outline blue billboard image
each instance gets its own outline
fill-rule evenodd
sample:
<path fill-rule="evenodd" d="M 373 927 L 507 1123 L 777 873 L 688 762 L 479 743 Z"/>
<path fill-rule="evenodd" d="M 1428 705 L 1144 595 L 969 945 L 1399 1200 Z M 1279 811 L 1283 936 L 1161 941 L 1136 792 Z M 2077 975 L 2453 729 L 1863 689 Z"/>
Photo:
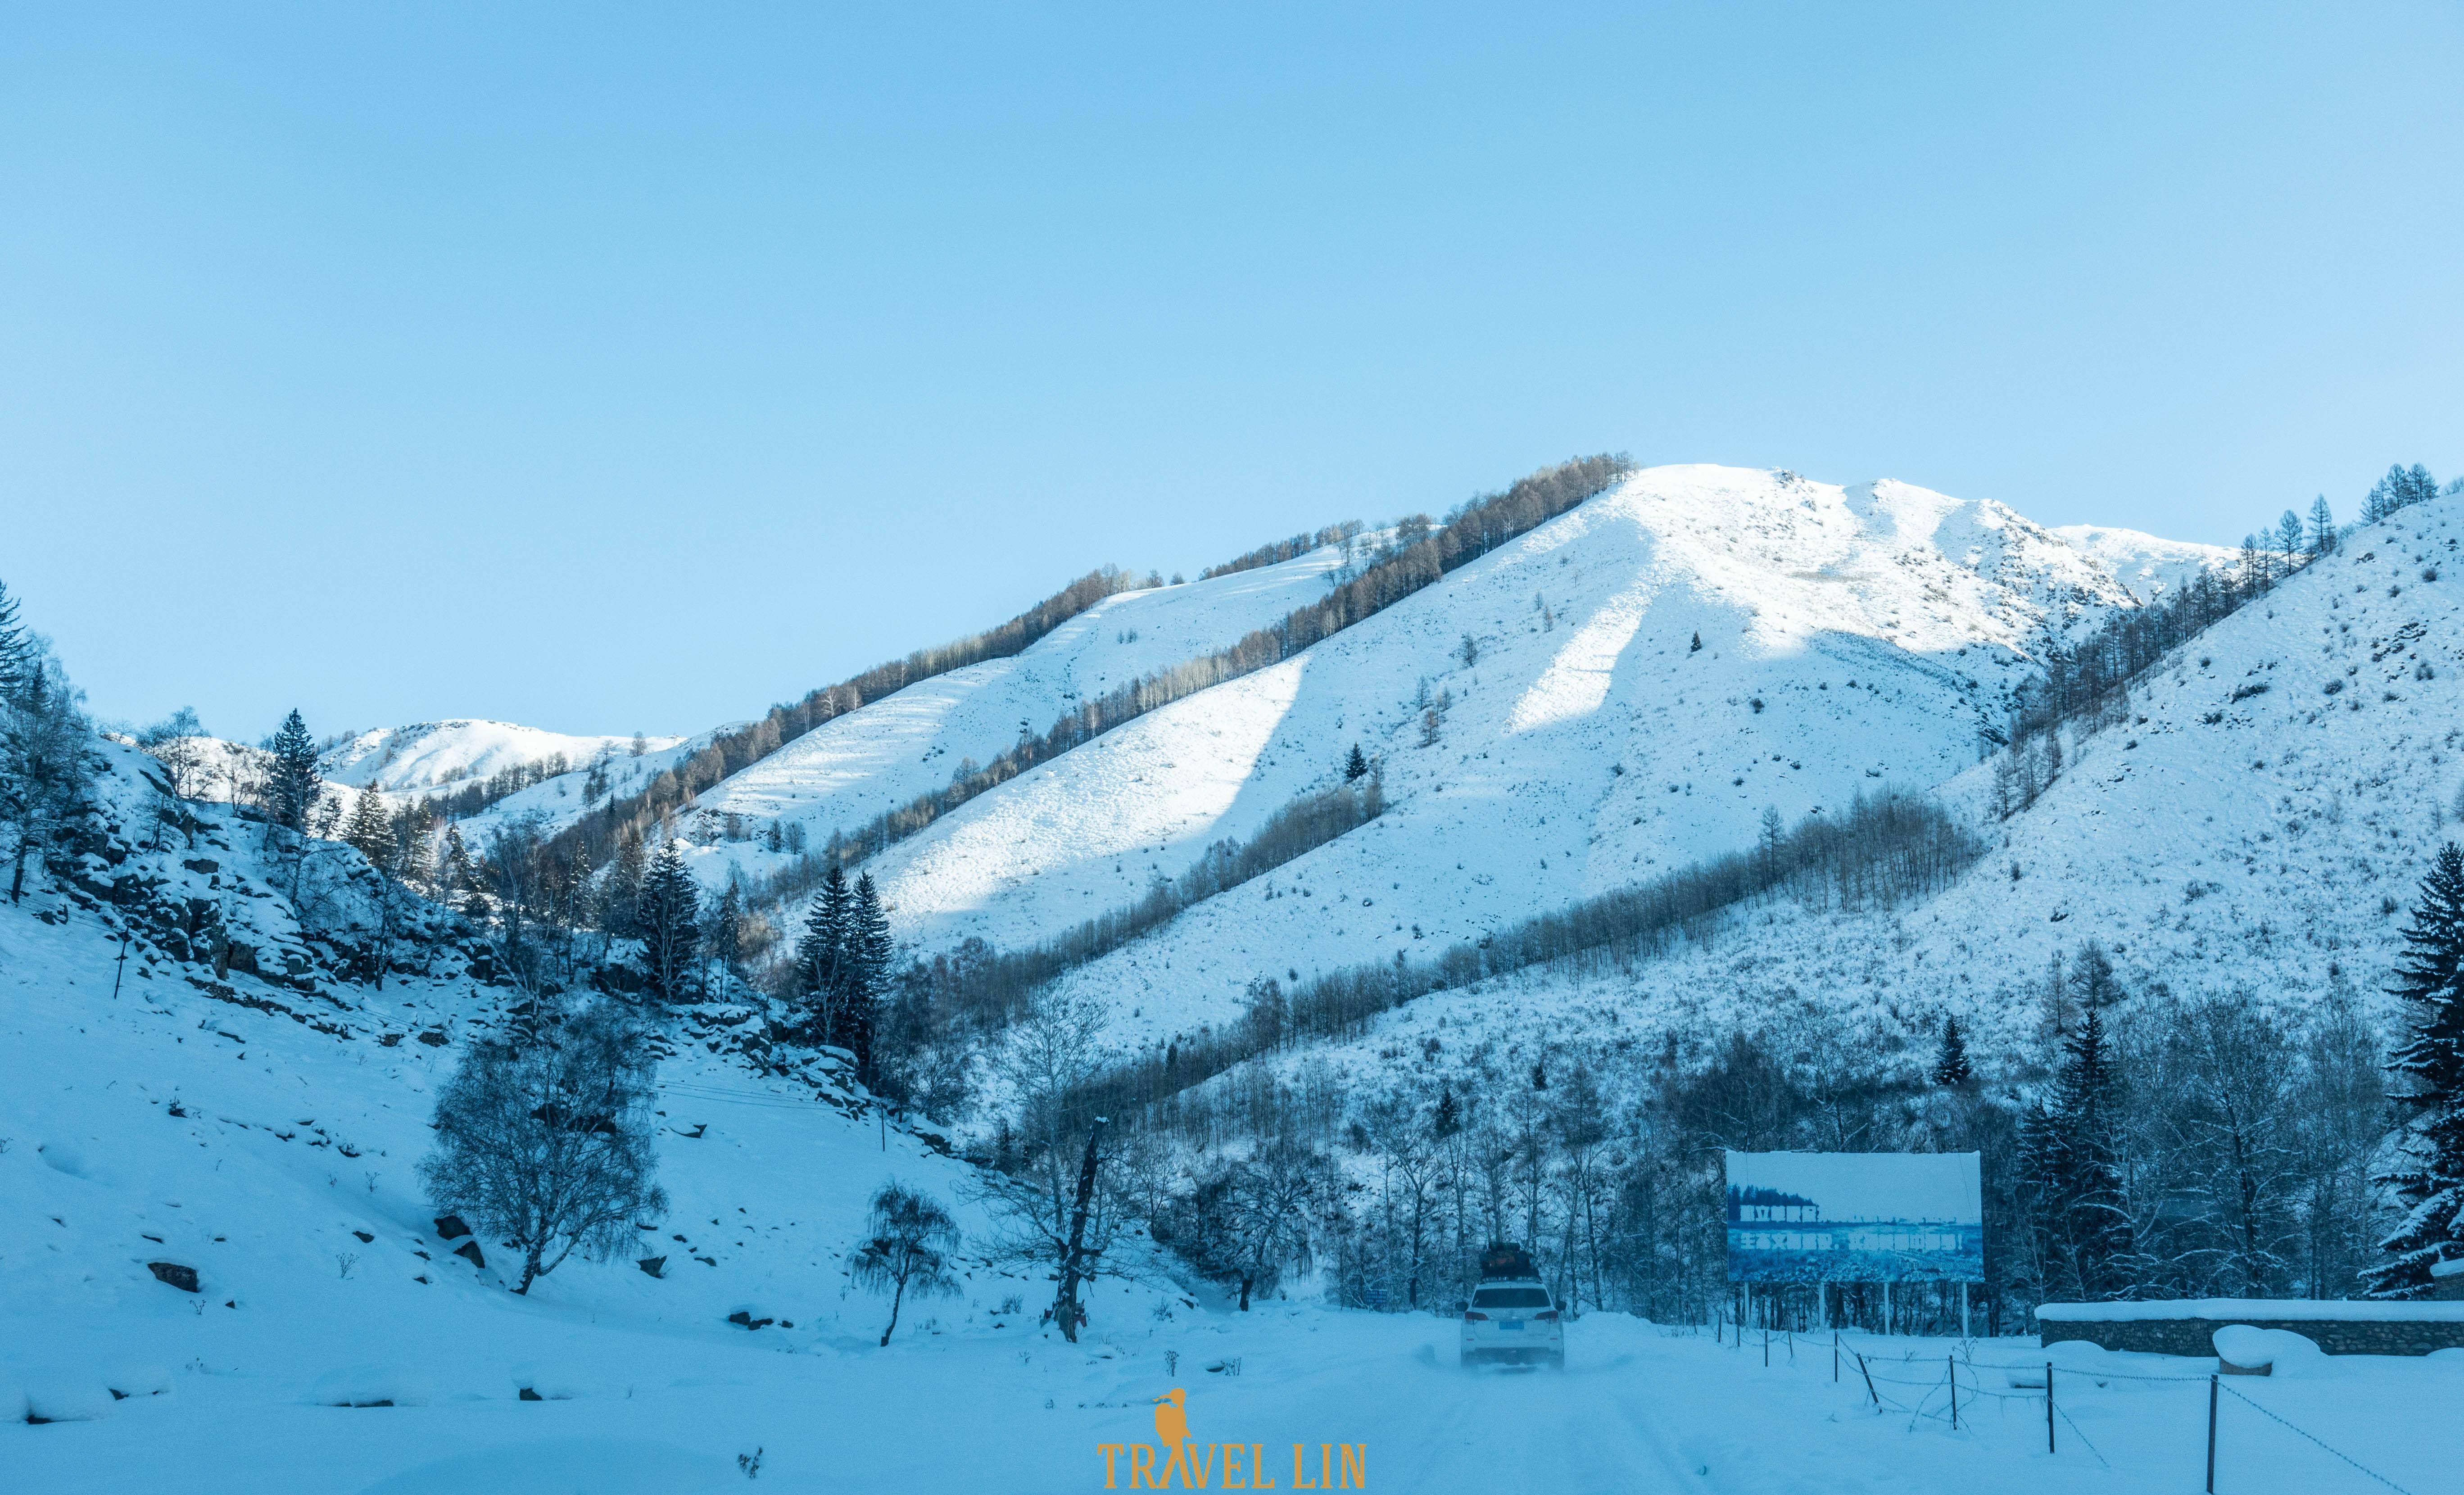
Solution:
<path fill-rule="evenodd" d="M 1983 1281 L 1983 1225 L 1979 1154 L 1883 1154 L 1748 1153 L 1726 1153 L 1726 1220 L 1728 1275 L 1731 1281 L 1771 1283 L 1857 1282 L 1974 1282 Z"/>

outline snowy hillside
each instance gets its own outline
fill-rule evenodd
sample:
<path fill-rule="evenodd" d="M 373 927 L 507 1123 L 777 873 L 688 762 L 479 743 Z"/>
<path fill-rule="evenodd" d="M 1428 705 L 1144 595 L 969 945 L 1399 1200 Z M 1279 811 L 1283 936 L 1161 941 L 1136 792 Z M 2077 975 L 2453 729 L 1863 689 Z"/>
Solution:
<path fill-rule="evenodd" d="M 1291 661 L 1158 710 L 1005 785 L 871 861 L 902 938 L 929 951 L 975 934 L 1001 947 L 1035 939 L 1137 895 L 1155 872 L 1177 874 L 1211 840 L 1249 834 L 1274 809 L 1331 778 L 1354 741 L 1381 766 L 1390 808 L 1379 822 L 1194 910 L 1159 934 L 1079 972 L 1068 984 L 1139 1015 L 1134 1030 L 1148 1040 L 1235 1014 L 1250 979 L 1431 951 L 1531 912 L 1641 878 L 1671 864 L 1751 845 L 1766 806 L 1791 819 L 1878 785 L 1931 786 L 1965 770 L 2050 638 L 2074 636 L 2135 599 L 2097 560 L 1996 503 L 1963 501 L 1890 481 L 1844 489 L 1784 473 L 1711 467 L 1654 468 Z"/>
<path fill-rule="evenodd" d="M 430 1146 L 434 1092 L 472 1038 L 506 1021 L 515 992 L 488 984 L 485 949 L 456 918 L 421 906 L 380 990 L 358 966 L 371 877 L 353 851 L 329 842 L 314 847 L 297 906 L 290 865 L 263 850 L 262 829 L 206 804 L 158 833 L 145 758 L 107 744 L 100 816 L 70 879 L 0 907 L 0 1462 L 11 1489 L 350 1489 L 436 1456 L 427 1409 L 483 1408 L 456 1441 L 534 1396 L 596 1408 L 606 1437 L 629 1431 L 637 1405 L 695 1406 L 674 1387 L 774 1374 L 794 1387 L 869 1356 L 887 1306 L 847 1285 L 844 1268 L 873 1186 L 893 1177 L 944 1200 L 975 1240 L 987 1226 L 957 1190 L 968 1168 L 874 1115 L 823 1066 L 782 1073 L 751 1061 L 767 1037 L 748 1011 L 713 1006 L 674 1014 L 660 1077 L 660 1174 L 671 1208 L 613 1262 L 570 1261 L 516 1299 L 497 1241 L 447 1241 L 412 1170 Z M 911 1334 L 987 1335 L 1038 1344 L 1034 1283 L 966 1263 L 958 1298 L 910 1305 Z M 1172 1299 L 1151 1287 L 1110 1280 L 1093 1289 L 1093 1320 L 1108 1330 L 1151 1326 Z M 409 1427 L 327 1426 L 344 1402 L 408 1409 Z M 659 1465 L 628 1488 L 683 1489 L 675 1469 Z M 743 1450 L 793 1430 L 760 1418 Z"/>
<path fill-rule="evenodd" d="M 1320 596 L 1346 561 L 1344 549 L 1331 545 L 1286 562 L 1173 586 L 1116 593 L 1099 602 L 1015 656 L 977 664 L 918 683 L 828 722 L 783 746 L 703 796 L 689 834 L 707 844 L 695 861 L 705 883 L 721 884 L 730 870 L 756 877 L 793 861 L 793 846 L 815 846 L 998 756 L 1026 732 L 1041 732 L 1082 699 L 1227 646 Z M 781 826 L 782 846 L 769 846 L 768 829 Z M 739 836 L 763 839 L 726 839 L 732 818 Z"/>
<path fill-rule="evenodd" d="M 321 754 L 319 766 L 326 780 L 354 788 L 373 787 L 389 794 L 406 794 L 441 788 L 559 758 L 578 771 L 597 756 L 631 756 L 637 744 L 651 751 L 671 749 L 685 739 L 673 737 L 575 736 L 497 721 L 459 719 L 370 730 L 354 734 Z"/>
<path fill-rule="evenodd" d="M 2209 630 L 2135 692 L 2129 720 L 2090 735 L 2066 734 L 2063 773 L 2032 807 L 1994 822 L 1991 762 L 1969 768 L 1942 791 L 1995 838 L 1991 853 L 1945 893 L 1882 915 L 1829 912 L 1783 903 L 1749 912 L 1727 934 L 1606 979 L 1570 982 L 1539 974 L 1413 1002 L 1333 1061 L 1347 1066 L 1466 1026 L 1510 1043 L 1628 1044 L 1672 1030 L 1695 1042 L 1739 1028 L 1771 1032 L 1793 1052 L 1847 1045 L 1912 1069 L 1929 1061 L 1942 1017 L 1956 1014 L 1988 1069 L 2022 1069 L 2042 1052 L 2045 978 L 2054 958 L 2096 938 L 2111 955 L 2124 991 L 2232 997 L 2299 1017 L 2348 1001 L 2386 1030 L 2388 970 L 2429 856 L 2464 817 L 2464 601 L 2455 568 L 2464 533 L 2464 500 L 2449 496 L 2353 532 L 2344 547 Z"/>
<path fill-rule="evenodd" d="M 2233 563 L 2239 553 L 2227 547 L 2167 539 L 2131 530 L 2093 525 L 2077 525 L 2058 528 L 2051 532 L 2090 558 L 2144 603 L 2175 590 L 2201 571 L 2223 568 Z"/>

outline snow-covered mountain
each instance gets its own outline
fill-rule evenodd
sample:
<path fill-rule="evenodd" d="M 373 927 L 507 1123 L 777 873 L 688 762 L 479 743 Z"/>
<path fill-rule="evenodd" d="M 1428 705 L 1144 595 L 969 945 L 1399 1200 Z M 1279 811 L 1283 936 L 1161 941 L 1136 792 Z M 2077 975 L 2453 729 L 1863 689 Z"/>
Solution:
<path fill-rule="evenodd" d="M 1959 500 L 1894 481 L 1842 488 L 1782 473 L 1710 467 L 1641 470 L 1617 487 L 1289 661 L 1164 707 L 999 787 L 870 860 L 903 941 L 927 952 L 977 935 L 1001 948 L 1034 940 L 1137 897 L 1155 873 L 1177 874 L 1212 841 L 1247 835 L 1298 794 L 1331 781 L 1353 742 L 1379 764 L 1390 807 L 1378 822 L 1183 915 L 1169 930 L 1079 972 L 1068 984 L 1136 1010 L 1150 1035 L 1228 1016 L 1251 978 L 1431 951 L 1518 917 L 1753 841 L 1766 807 L 1792 819 L 1880 784 L 1924 788 L 1969 767 L 2044 649 L 2141 600 L 2112 570 L 2221 561 L 2228 553 L 2101 530 L 2085 549 L 1993 502 Z M 931 728 L 947 711 L 936 695 L 908 691 L 832 723 L 825 750 L 779 753 L 704 799 L 759 827 L 763 813 L 839 814 L 906 793 L 941 756 Z M 1273 596 L 1176 589 L 1155 600 L 1241 616 L 1188 631 L 1183 647 L 1234 634 L 1289 605 L 1322 559 L 1280 566 Z M 706 881 L 766 866 L 759 843 L 712 840 L 696 849 Z M 1035 649 L 1009 665 L 1056 680 Z M 863 765 L 896 762 L 908 780 L 874 780 Z"/>
<path fill-rule="evenodd" d="M 1914 1071 L 1929 1061 L 1943 1017 L 1957 1016 L 1986 1066 L 2023 1071 L 2043 1050 L 2044 993 L 2053 960 L 2095 939 L 2109 953 L 2124 991 L 2231 999 L 2282 1013 L 2288 1025 L 2345 1003 L 2383 1032 L 2395 1021 L 2384 990 L 2428 860 L 2464 811 L 2464 498 L 2447 496 L 2351 532 L 2343 547 L 2200 635 L 2133 691 L 2127 718 L 2095 733 L 2066 732 L 2063 772 L 2032 806 L 1997 821 L 1991 762 L 1970 766 L 1940 787 L 1940 797 L 1992 838 L 1991 854 L 1935 897 L 1886 912 L 1840 912 L 1780 902 L 1743 912 L 1732 929 L 1611 978 L 1571 980 L 1537 973 L 1418 1000 L 1385 1018 L 1366 1040 L 1295 1060 L 1374 1068 L 1378 1054 L 1471 1030 L 1529 1050 L 1683 1034 L 1690 1053 L 1734 1030 L 1761 1031 L 1808 1055 L 1843 1046 Z M 1079 977 L 1106 993 L 1146 992 L 1161 974 L 1162 950 L 1133 950 Z M 1186 933 L 1173 951 L 1172 981 L 1207 967 Z"/>
<path fill-rule="evenodd" d="M 393 796 L 430 793 L 511 770 L 561 760 L 579 771 L 602 754 L 611 758 L 673 748 L 686 739 L 677 737 L 576 736 L 493 720 L 457 719 L 368 730 L 352 734 L 320 754 L 319 768 L 326 780 L 357 789 L 372 787 Z"/>
<path fill-rule="evenodd" d="M 1252 978 L 1430 956 L 1450 944 L 1755 841 L 1768 808 L 1791 823 L 1879 785 L 1924 790 L 1991 840 L 1990 854 L 1935 894 L 1881 912 L 1756 903 L 1609 976 L 1530 972 L 1413 1000 L 1351 1037 L 1266 1054 L 1219 1085 L 1273 1075 L 1339 1097 L 1508 1064 L 1688 1065 L 1741 1030 L 1784 1055 L 1859 1053 L 1863 1075 L 1920 1066 L 1949 1014 L 1998 1088 L 2035 1072 L 2043 970 L 2094 936 L 2130 991 L 2224 995 L 2290 1013 L 2344 1001 L 2376 1011 L 2400 910 L 2464 800 L 2464 497 L 2408 508 L 2205 632 L 2138 685 L 2119 720 L 2067 729 L 2051 786 L 2005 819 L 1986 734 L 2046 651 L 2229 556 L 2121 531 L 2049 532 L 2004 508 L 1888 482 L 1843 488 L 1744 469 L 1653 468 L 1285 662 L 1161 707 L 994 788 L 869 860 L 910 955 L 977 937 L 1011 950 L 1112 907 L 1337 775 L 1354 742 L 1377 763 L 1387 812 L 1064 978 L 1059 990 L 1101 1002 L 1115 1049 L 1154 1044 L 1240 1014 Z M 747 1000 L 660 1012 L 659 1173 L 671 1207 L 612 1262 L 571 1261 L 515 1299 L 495 1240 L 457 1258 L 415 1176 L 438 1087 L 469 1044 L 517 1011 L 481 925 L 419 903 L 378 956 L 374 876 L 346 846 L 319 842 L 302 856 L 210 798 L 165 809 L 141 754 L 105 741 L 96 814 L 48 856 L 24 904 L 0 904 L 0 1405 L 54 1422 L 0 1424 L 0 1465 L 44 1488 L 469 1489 L 733 1487 L 753 1472 L 785 1488 L 897 1488 L 918 1456 L 866 1436 L 892 1422 L 975 1467 L 1022 1447 L 1026 1488 L 1091 1488 L 1098 1439 L 1143 1436 L 1156 1384 L 1191 1383 L 1206 1418 L 1297 1440 L 1347 1388 L 1376 1391 L 1362 1423 L 1399 1450 L 1437 1449 L 1516 1390 L 1441 1374 L 1432 1320 L 1275 1301 L 1247 1318 L 1217 1310 L 1183 1264 L 1133 1238 L 1095 1297 L 1094 1333 L 1067 1348 L 1035 1319 L 1051 1283 L 990 1261 L 980 1171 L 866 1108 L 836 1059 L 782 1044 Z M 1271 568 L 1114 597 L 1022 653 L 870 702 L 739 773 L 677 817 L 705 879 L 784 867 L 762 832 L 782 818 L 818 842 L 1044 724 L 1084 693 L 1207 652 L 1320 595 L 1344 558 L 1327 551 Z M 1569 1331 L 1575 1367 L 1646 1377 L 1610 1457 L 1550 1398 L 1512 1404 L 1551 1433 L 1512 1456 L 1574 1488 L 1661 1461 L 1855 1484 L 1904 1474 L 1904 1433 L 1848 1427 L 1857 1394 L 1597 1311 Z M 872 1188 L 892 1178 L 946 1203 L 960 1225 L 957 1297 L 911 1305 L 898 1345 L 874 1349 L 885 1304 L 847 1276 Z M 449 723 L 461 746 L 381 734 L 337 773 L 402 794 L 485 779 L 550 735 Z M 709 743 L 617 744 L 590 799 L 629 792 Z M 1923 1449 L 1944 1484 L 1993 1478 L 2025 1451 L 2016 1438 Z M 585 758 L 517 794 L 478 817 L 578 815 Z M 2343 1410 L 2393 1396 L 2416 1433 L 2441 1389 L 2386 1371 Z M 2106 1429 L 2153 1469 L 2181 1425 L 2169 1411 Z M 1767 1431 L 1776 1403 L 1820 1436 L 1775 1457 Z M 1430 1453 L 1430 1487 L 1472 1487 L 1488 1475 Z M 1877 1353 L 1939 1355 L 1940 1343 L 1865 1341 Z M 2436 1457 L 2397 1441 L 2408 1476 Z M 1683 1404 L 1683 1431 L 1644 1427 Z"/>

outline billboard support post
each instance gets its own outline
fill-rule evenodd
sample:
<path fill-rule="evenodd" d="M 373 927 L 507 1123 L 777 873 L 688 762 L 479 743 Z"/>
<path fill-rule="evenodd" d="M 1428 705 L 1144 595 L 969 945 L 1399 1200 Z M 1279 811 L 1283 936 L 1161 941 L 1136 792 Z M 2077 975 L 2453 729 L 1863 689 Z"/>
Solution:
<path fill-rule="evenodd" d="M 1964 1281 L 1959 1284 L 1962 1331 L 1961 1337 L 1964 1341 L 1970 1338 L 1969 1290 L 1969 1285 Z"/>

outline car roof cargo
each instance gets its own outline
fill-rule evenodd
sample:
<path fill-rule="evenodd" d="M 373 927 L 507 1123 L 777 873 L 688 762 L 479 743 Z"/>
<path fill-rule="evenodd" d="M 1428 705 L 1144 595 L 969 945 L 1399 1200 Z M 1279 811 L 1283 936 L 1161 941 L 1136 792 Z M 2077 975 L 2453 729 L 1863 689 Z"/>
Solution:
<path fill-rule="evenodd" d="M 1483 1252 L 1480 1264 L 1482 1280 L 1538 1280 L 1538 1274 L 1529 1251 L 1519 1245 L 1499 1242 L 1491 1244 Z"/>

